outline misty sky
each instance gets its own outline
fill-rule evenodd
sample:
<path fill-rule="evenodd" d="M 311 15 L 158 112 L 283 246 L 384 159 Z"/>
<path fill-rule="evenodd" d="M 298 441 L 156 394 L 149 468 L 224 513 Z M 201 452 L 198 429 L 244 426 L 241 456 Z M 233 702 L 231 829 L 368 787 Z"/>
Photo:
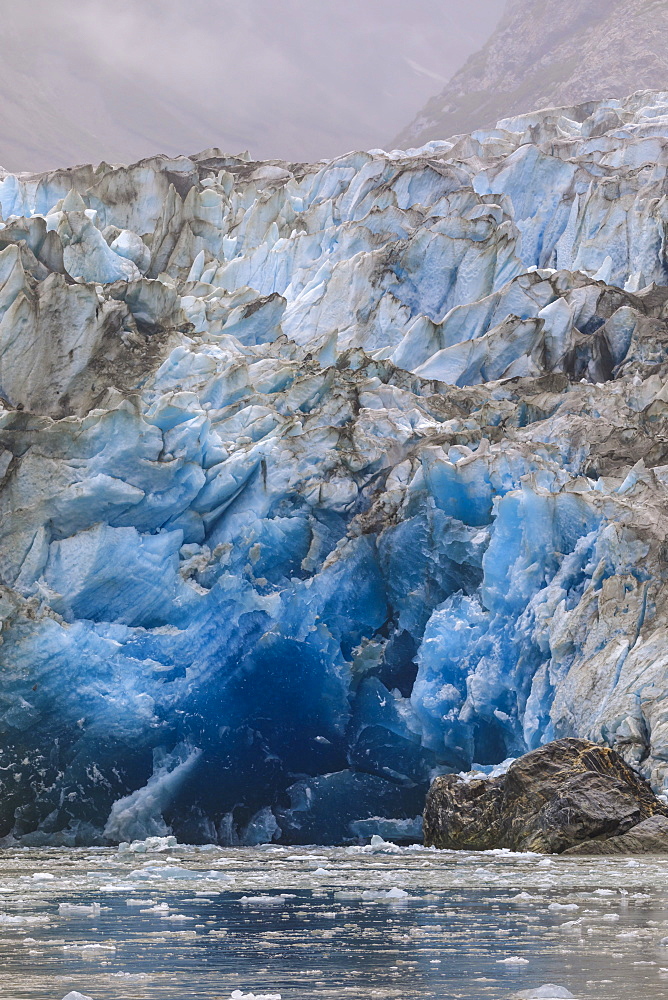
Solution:
<path fill-rule="evenodd" d="M 248 148 L 254 156 L 315 160 L 358 148 L 384 147 L 492 32 L 505 6 L 504 0 L 0 0 L 7 7 L 0 47 L 4 71 L 0 91 L 0 163 L 11 169 L 40 169 L 92 159 L 118 162 L 157 152 L 185 153 L 216 145 L 232 153 Z"/>

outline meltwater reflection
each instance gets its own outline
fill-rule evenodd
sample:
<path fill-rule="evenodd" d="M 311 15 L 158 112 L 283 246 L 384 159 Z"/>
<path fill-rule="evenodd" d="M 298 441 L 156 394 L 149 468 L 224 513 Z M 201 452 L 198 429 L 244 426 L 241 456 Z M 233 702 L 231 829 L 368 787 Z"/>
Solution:
<path fill-rule="evenodd" d="M 462 854 L 380 844 L 373 849 L 267 848 L 228 850 L 173 846 L 165 842 L 155 851 L 9 849 L 0 856 L 0 996 L 24 1000 L 57 998 L 76 990 L 96 1000 L 226 1000 L 234 993 L 291 998 L 349 998 L 500 1000 L 553 983 L 561 990 L 536 996 L 573 996 L 581 1000 L 627 1000 L 630 994 L 649 1000 L 668 997 L 668 860 L 563 859 L 505 853 Z"/>

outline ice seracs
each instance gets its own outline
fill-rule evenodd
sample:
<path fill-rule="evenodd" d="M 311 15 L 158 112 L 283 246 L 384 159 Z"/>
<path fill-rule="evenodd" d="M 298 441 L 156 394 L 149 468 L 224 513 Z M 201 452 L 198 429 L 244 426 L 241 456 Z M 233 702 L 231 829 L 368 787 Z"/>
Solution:
<path fill-rule="evenodd" d="M 355 841 L 359 837 L 419 837 L 424 794 L 434 774 L 497 764 L 557 736 L 576 735 L 613 745 L 661 791 L 668 782 L 665 561 L 668 300 L 665 248 L 668 94 L 647 94 L 585 108 L 572 118 L 551 111 L 507 120 L 496 129 L 410 151 L 358 153 L 315 165 L 251 162 L 209 150 L 200 156 L 150 159 L 128 167 L 80 167 L 38 176 L 0 174 L 0 618 L 0 834 L 25 843 L 132 843 L 152 838 L 227 843 Z"/>

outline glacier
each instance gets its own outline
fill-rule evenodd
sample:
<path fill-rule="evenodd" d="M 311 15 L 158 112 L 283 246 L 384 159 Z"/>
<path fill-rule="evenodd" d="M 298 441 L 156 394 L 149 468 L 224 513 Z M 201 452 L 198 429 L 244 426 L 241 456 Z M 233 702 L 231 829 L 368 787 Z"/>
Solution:
<path fill-rule="evenodd" d="M 575 735 L 612 745 L 662 792 L 668 787 L 668 608 L 666 597 L 666 511 L 668 503 L 668 93 L 641 92 L 629 98 L 519 115 L 490 129 L 409 150 L 360 152 L 313 164 L 258 162 L 212 149 L 191 157 L 157 156 L 130 166 L 80 166 L 39 175 L 0 173 L 0 838 L 25 845 L 109 844 L 172 836 L 191 844 L 338 843 L 378 834 L 416 839 L 427 786 L 436 774 L 495 765 L 557 737 Z"/>

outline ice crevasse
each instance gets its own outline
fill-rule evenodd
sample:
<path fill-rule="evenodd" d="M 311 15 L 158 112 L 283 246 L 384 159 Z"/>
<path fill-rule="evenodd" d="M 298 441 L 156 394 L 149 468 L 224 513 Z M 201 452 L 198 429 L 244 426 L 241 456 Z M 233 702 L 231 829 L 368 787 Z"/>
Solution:
<path fill-rule="evenodd" d="M 208 149 L 200 155 L 0 177 L 0 835 L 22 844 L 101 844 L 172 835 L 187 843 L 343 842 L 373 835 L 417 838 L 425 791 L 434 774 L 495 764 L 555 737 L 574 734 L 614 746 L 661 791 L 668 785 L 666 538 L 668 489 L 668 94 L 642 93 L 627 99 L 545 111 L 500 122 L 497 128 L 403 152 L 355 153 L 319 164 L 259 163 Z"/>

